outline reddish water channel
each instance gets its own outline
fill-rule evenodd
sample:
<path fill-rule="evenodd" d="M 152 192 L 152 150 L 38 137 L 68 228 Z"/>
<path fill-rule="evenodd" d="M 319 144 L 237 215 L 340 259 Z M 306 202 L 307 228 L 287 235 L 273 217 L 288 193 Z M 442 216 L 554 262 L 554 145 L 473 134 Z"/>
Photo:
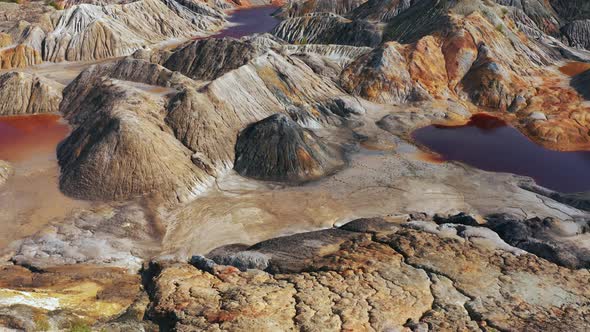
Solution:
<path fill-rule="evenodd" d="M 432 125 L 414 131 L 413 138 L 417 141 L 440 155 L 444 160 L 453 161 L 459 161 L 484 170 L 498 172 L 507 172 L 531 177 L 535 179 L 537 183 L 550 189 L 566 193 L 590 191 L 590 151 L 564 152 L 549 150 L 542 147 L 530 140 L 516 129 L 499 119 L 485 114 L 478 114 L 473 116 L 467 124 L 459 126 Z"/>

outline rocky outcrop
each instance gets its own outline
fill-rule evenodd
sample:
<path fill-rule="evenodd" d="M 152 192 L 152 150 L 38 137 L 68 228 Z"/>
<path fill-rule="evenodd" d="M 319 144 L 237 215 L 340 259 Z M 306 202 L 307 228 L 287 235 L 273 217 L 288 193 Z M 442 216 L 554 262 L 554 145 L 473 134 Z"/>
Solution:
<path fill-rule="evenodd" d="M 53 113 L 58 111 L 62 96 L 63 85 L 38 76 L 20 72 L 8 72 L 0 76 L 0 115 L 34 114 L 41 113 Z"/>
<path fill-rule="evenodd" d="M 590 265 L 590 260 L 587 255 L 587 249 L 577 241 L 569 241 L 563 239 L 565 238 L 574 238 L 588 231 L 590 225 L 586 222 L 582 220 L 578 222 L 566 222 L 549 218 L 544 219 L 538 218 L 532 218 L 524 221 L 518 220 L 513 217 L 504 215 L 496 215 L 488 217 L 486 225 L 495 232 L 505 241 L 509 244 L 546 259 L 559 265 L 573 269 L 588 268 Z"/>
<path fill-rule="evenodd" d="M 576 331 L 582 331 L 589 308 L 585 304 L 590 296 L 585 286 L 589 271 L 564 268 L 510 246 L 492 232 L 480 227 L 456 225 L 438 226 L 430 221 L 389 222 L 384 219 L 376 218 L 353 221 L 339 229 L 330 229 L 268 240 L 250 247 L 234 247 L 212 252 L 207 258 L 193 257 L 194 267 L 186 264 L 164 265 L 154 281 L 153 299 L 148 315 L 157 321 L 165 321 L 177 329 L 206 329 L 217 328 L 231 331 L 259 329 L 298 330 L 302 329 L 345 330 L 427 329 L 444 330 L 451 326 L 471 330 L 526 330 L 567 328 Z M 216 264 L 236 263 L 240 268 Z"/>
<path fill-rule="evenodd" d="M 301 127 L 287 115 L 280 113 L 250 125 L 241 131 L 238 137 L 235 149 L 235 157 L 234 168 L 240 175 L 263 180 L 278 181 L 299 182 L 317 179 L 333 172 L 344 164 L 342 151 L 324 141 L 310 130 Z"/>
<path fill-rule="evenodd" d="M 407 102 L 425 100 L 429 98 L 428 92 L 413 80 L 407 67 L 405 58 L 397 48 L 401 46 L 396 43 L 387 43 L 372 52 L 362 56 L 345 68 L 341 75 L 341 84 L 346 91 L 353 94 L 361 96 L 369 100 L 381 103 L 403 103 Z"/>
<path fill-rule="evenodd" d="M 519 91 L 515 90 L 511 75 L 502 65 L 494 60 L 489 54 L 488 48 L 483 44 L 479 49 L 478 59 L 473 64 L 469 72 L 466 74 L 461 83 L 462 89 L 468 93 L 470 98 L 476 105 L 505 111 L 509 108 Z"/>
<path fill-rule="evenodd" d="M 22 44 L 12 47 L 7 47 L 0 50 L 0 69 L 7 69 L 20 68 L 40 64 L 42 61 L 41 53 L 34 49 L 28 46 Z"/>
<path fill-rule="evenodd" d="M 361 20 L 356 20 L 352 21 L 337 15 L 329 13 L 316 13 L 284 20 L 274 28 L 272 33 L 276 36 L 290 43 L 303 44 L 311 43 L 324 44 L 337 44 L 357 46 L 363 46 L 376 47 L 381 41 L 381 31 L 378 26 L 367 21 Z"/>
<path fill-rule="evenodd" d="M 590 19 L 574 21 L 564 26 L 561 31 L 567 41 L 569 45 L 580 48 L 590 49 Z"/>

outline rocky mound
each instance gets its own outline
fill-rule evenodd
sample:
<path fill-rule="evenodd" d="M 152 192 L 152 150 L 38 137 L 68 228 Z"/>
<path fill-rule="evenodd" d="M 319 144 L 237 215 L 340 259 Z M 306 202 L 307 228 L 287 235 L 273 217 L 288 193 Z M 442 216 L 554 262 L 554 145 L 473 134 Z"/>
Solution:
<path fill-rule="evenodd" d="M 241 175 L 258 179 L 276 181 L 287 181 L 298 182 L 316 179 L 331 173 L 344 164 L 342 152 L 325 142 L 310 130 L 301 127 L 287 115 L 279 113 L 258 122 L 250 125 L 241 131 L 238 137 L 235 149 L 235 156 L 234 169 Z"/>
<path fill-rule="evenodd" d="M 60 187 L 63 192 L 74 197 L 93 200 L 126 200 L 140 195 L 151 194 L 162 197 L 170 201 L 183 202 L 190 198 L 202 189 L 210 179 L 206 172 L 194 165 L 189 157 L 193 154 L 179 142 L 165 123 L 163 118 L 164 108 L 162 101 L 155 99 L 147 93 L 106 79 L 98 85 L 93 86 L 93 90 L 85 98 L 81 111 L 86 113 L 76 129 L 58 147 L 57 154 L 61 170 Z"/>
<path fill-rule="evenodd" d="M 582 332 L 589 309 L 585 304 L 590 296 L 585 284 L 589 271 L 564 268 L 508 245 L 493 232 L 480 227 L 457 225 L 438 226 L 431 221 L 389 222 L 382 218 L 356 220 L 338 229 L 331 229 L 273 239 L 246 248 L 237 246 L 212 253 L 214 261 L 201 257 L 193 257 L 192 262 L 196 267 L 185 264 L 163 266 L 154 282 L 153 301 L 149 313 L 151 318 L 180 330 L 217 328 L 231 331 L 276 329 L 373 330 L 446 330 L 452 327 L 468 330 L 508 330 L 569 329 Z M 238 262 L 240 269 L 215 263 Z"/>
<path fill-rule="evenodd" d="M 331 80 L 318 75 L 301 60 L 269 50 L 240 67 L 223 75 L 201 87 L 187 77 L 158 65 L 137 59 L 124 59 L 113 63 L 93 66 L 81 73 L 65 90 L 60 109 L 63 115 L 76 129 L 60 147 L 61 182 L 65 192 L 77 197 L 111 200 L 131 197 L 156 191 L 167 197 L 172 192 L 182 200 L 190 196 L 194 188 L 202 189 L 215 177 L 233 167 L 234 149 L 237 133 L 248 124 L 258 121 L 286 108 L 296 109 L 302 123 L 338 123 L 344 119 L 365 110 L 344 99 L 343 93 Z M 171 93 L 164 97 L 136 91 L 136 82 L 143 90 L 155 87 L 171 87 Z M 158 155 L 173 161 L 178 161 L 176 174 L 171 174 Z M 124 150 L 117 149 L 121 162 L 105 157 L 117 146 L 121 147 L 122 142 L 127 145 Z M 136 179 L 137 168 L 153 176 Z M 104 83 L 105 77 L 118 80 L 111 84 Z M 98 172 L 91 181 L 85 179 L 93 172 Z M 138 129 L 146 125 L 145 135 Z M 89 150 L 83 156 L 80 149 Z M 107 127 L 112 123 L 119 123 L 113 127 Z M 157 152 L 148 155 L 152 149 Z"/>
<path fill-rule="evenodd" d="M 38 76 L 20 72 L 9 72 L 0 75 L 0 115 L 32 114 L 41 113 L 50 113 L 57 112 L 62 98 L 62 92 L 63 86 L 58 83 Z"/>

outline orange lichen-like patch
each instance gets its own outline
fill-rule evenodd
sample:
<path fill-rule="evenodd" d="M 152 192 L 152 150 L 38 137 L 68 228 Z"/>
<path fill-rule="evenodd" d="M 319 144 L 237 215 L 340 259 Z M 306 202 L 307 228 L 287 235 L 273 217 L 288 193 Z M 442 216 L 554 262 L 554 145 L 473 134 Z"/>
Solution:
<path fill-rule="evenodd" d="M 35 50 L 27 46 L 21 44 L 11 48 L 5 49 L 0 51 L 0 69 L 4 69 L 21 68 L 41 63 L 42 61 L 41 55 Z"/>
<path fill-rule="evenodd" d="M 89 321 L 116 316 L 124 311 L 135 299 L 139 295 L 141 282 L 138 275 L 128 273 L 123 269 L 79 264 L 74 266 L 64 266 L 47 268 L 41 273 L 35 273 L 19 266 L 8 266 L 0 267 L 0 297 L 7 303 L 11 303 L 27 305 L 46 311 L 65 311 Z"/>
<path fill-rule="evenodd" d="M 575 76 L 584 72 L 590 70 L 590 63 L 588 63 L 573 61 L 575 62 L 570 62 L 565 65 L 560 67 L 559 69 L 562 73 L 571 77 Z"/>
<path fill-rule="evenodd" d="M 429 163 L 440 164 L 446 161 L 445 160 L 445 159 L 439 155 L 432 153 L 421 151 L 414 153 L 414 157 L 418 160 L 424 161 Z"/>
<path fill-rule="evenodd" d="M 434 96 L 440 96 L 448 92 L 448 80 L 445 63 L 445 58 L 441 50 L 439 41 L 434 36 L 426 36 L 418 41 L 411 49 L 408 64 L 409 73 L 414 80 L 420 82 L 422 86 Z"/>
<path fill-rule="evenodd" d="M 5 33 L 0 32 L 0 48 L 6 47 L 12 44 L 12 39 L 10 35 Z"/>
<path fill-rule="evenodd" d="M 300 147 L 298 147 L 296 152 L 297 154 L 297 158 L 301 166 L 301 168 L 307 171 L 314 171 L 317 167 L 317 163 L 306 150 Z"/>

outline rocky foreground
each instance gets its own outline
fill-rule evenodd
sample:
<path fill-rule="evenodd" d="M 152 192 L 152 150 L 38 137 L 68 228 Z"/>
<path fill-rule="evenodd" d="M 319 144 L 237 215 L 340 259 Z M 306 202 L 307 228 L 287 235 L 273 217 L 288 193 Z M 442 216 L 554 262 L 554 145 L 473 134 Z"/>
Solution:
<path fill-rule="evenodd" d="M 500 224 L 525 222 L 503 214 L 482 219 L 463 214 L 445 218 L 416 214 L 354 220 L 339 227 L 267 240 L 254 245 L 228 245 L 215 249 L 205 256 L 193 256 L 190 262 L 182 263 L 162 258 L 145 266 L 141 280 L 118 269 L 81 266 L 75 272 L 69 269 L 51 268 L 30 271 L 19 267 L 4 267 L 0 284 L 5 295 L 1 317 L 5 326 L 33 330 L 40 322 L 53 329 L 71 324 L 71 313 L 100 318 L 94 325 L 96 329 L 131 331 L 157 330 L 197 331 L 208 330 L 241 331 L 309 330 L 316 331 L 362 330 L 439 331 L 443 330 L 480 331 L 562 330 L 583 331 L 588 324 L 590 294 L 586 285 L 590 277 L 588 269 L 573 269 L 566 267 L 553 257 L 543 259 L 531 253 L 543 246 L 552 247 L 551 242 L 540 240 L 534 248 L 514 242 L 530 252 L 508 244 L 514 234 L 496 233 L 490 229 Z M 544 230 L 574 229 L 566 222 L 549 219 L 542 221 Z M 59 305 L 61 309 L 47 317 L 41 313 Z M 27 301 L 38 309 L 25 310 Z M 589 225 L 580 225 L 576 232 L 583 232 Z"/>

